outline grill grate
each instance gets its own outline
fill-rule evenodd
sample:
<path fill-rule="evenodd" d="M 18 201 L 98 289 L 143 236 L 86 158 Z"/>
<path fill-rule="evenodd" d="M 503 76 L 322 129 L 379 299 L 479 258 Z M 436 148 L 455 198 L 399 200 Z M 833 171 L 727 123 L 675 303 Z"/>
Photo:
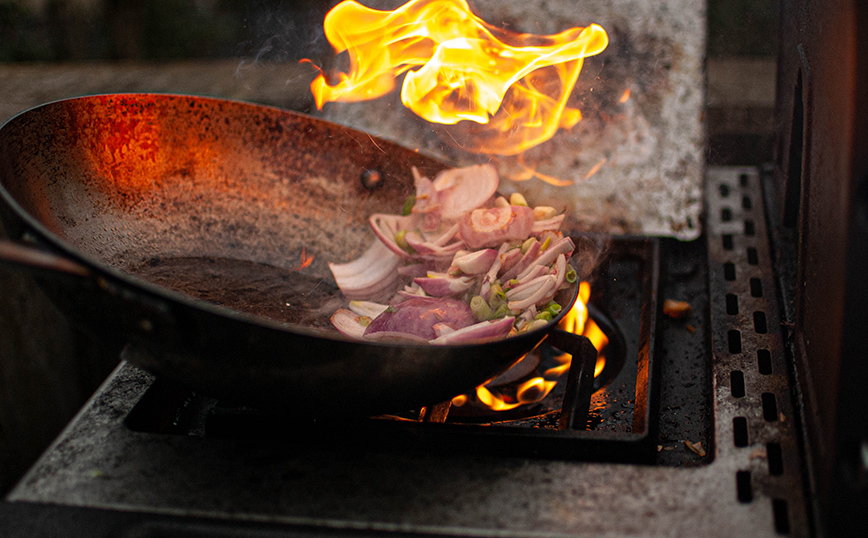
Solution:
<path fill-rule="evenodd" d="M 802 458 L 797 440 L 797 423 L 790 397 L 790 374 L 786 362 L 773 276 L 759 174 L 756 169 L 714 168 L 708 171 L 708 249 L 713 362 L 713 388 L 716 399 L 716 433 L 720 457 L 730 458 L 734 464 L 735 481 L 738 501 L 747 505 L 765 499 L 770 501 L 775 530 L 780 535 L 809 535 L 809 522 L 804 507 Z"/>

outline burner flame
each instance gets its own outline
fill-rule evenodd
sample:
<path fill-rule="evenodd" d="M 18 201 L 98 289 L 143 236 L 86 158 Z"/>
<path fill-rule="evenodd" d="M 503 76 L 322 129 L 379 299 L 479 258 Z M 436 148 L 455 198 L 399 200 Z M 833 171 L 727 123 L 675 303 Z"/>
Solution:
<path fill-rule="evenodd" d="M 535 376 L 517 386 L 514 396 L 490 388 L 486 385 L 477 387 L 475 396 L 478 401 L 493 411 L 508 411 L 524 405 L 541 401 L 556 387 L 559 378 L 569 371 L 572 359 L 570 354 L 564 353 L 553 358 L 559 365 L 548 369 L 540 376 Z M 594 377 L 599 376 L 605 367 L 606 361 L 604 351 L 609 341 L 606 335 L 588 314 L 587 304 L 590 297 L 591 289 L 588 282 L 581 282 L 579 289 L 579 296 L 567 314 L 562 318 L 559 327 L 563 330 L 587 337 L 598 351 Z M 469 400 L 468 395 L 460 395 L 452 399 L 452 406 L 464 406 Z"/>
<path fill-rule="evenodd" d="M 331 101 L 355 102 L 379 98 L 395 89 L 402 75 L 401 98 L 404 105 L 429 122 L 446 125 L 465 124 L 460 147 L 471 152 L 502 155 L 516 155 L 551 138 L 559 128 L 570 129 L 581 119 L 580 110 L 566 106 L 586 57 L 601 53 L 608 44 L 608 36 L 603 28 L 595 24 L 573 28 L 548 36 L 510 32 L 490 25 L 472 13 L 465 0 L 413 0 L 393 11 L 374 10 L 348 0 L 337 5 L 327 13 L 324 22 L 325 34 L 337 54 L 346 52 L 349 58 L 349 71 L 326 75 L 322 71 L 310 86 L 318 108 Z"/>

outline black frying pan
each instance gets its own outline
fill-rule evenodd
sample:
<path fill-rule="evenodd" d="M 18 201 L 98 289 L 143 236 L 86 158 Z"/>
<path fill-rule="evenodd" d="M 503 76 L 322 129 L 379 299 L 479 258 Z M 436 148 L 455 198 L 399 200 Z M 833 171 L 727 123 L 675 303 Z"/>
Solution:
<path fill-rule="evenodd" d="M 583 339 L 556 329 L 558 317 L 542 329 L 500 341 L 476 345 L 430 346 L 371 343 L 347 340 L 332 329 L 327 318 L 343 301 L 326 265 L 328 261 L 343 262 L 357 257 L 373 239 L 366 220 L 371 213 L 396 213 L 413 189 L 410 166 L 431 177 L 445 165 L 413 151 L 331 123 L 269 107 L 200 97 L 161 95 L 107 95 L 64 100 L 28 110 L 0 127 L 0 193 L 7 230 L 19 244 L 3 243 L 0 258 L 50 270 L 41 280 L 61 309 L 103 337 L 132 344 L 130 358 L 140 366 L 202 392 L 240 402 L 302 413 L 375 413 L 407 409 L 444 401 L 495 376 L 548 336 L 563 350 L 577 354 Z M 365 170 L 378 170 L 382 184 L 370 190 L 359 179 Z M 559 300 L 571 304 L 578 291 L 574 285 Z M 19 243 L 31 243 L 50 255 L 42 256 Z"/>

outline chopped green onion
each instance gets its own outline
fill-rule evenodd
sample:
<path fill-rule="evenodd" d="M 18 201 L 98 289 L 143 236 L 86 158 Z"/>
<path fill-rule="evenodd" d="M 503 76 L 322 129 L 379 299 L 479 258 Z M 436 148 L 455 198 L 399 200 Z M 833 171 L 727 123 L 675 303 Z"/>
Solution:
<path fill-rule="evenodd" d="M 406 235 L 407 231 L 402 229 L 397 231 L 394 236 L 395 241 L 398 246 L 409 253 L 413 255 L 416 251 L 409 244 L 406 239 Z"/>
<path fill-rule="evenodd" d="M 513 314 L 506 303 L 504 303 L 497 307 L 492 314 L 490 319 L 499 319 Z"/>
<path fill-rule="evenodd" d="M 568 268 L 564 276 L 565 280 L 570 283 L 574 283 L 577 279 L 577 274 L 576 272 L 572 267 Z"/>
<path fill-rule="evenodd" d="M 505 299 L 505 293 L 499 281 L 494 281 L 496 282 L 491 283 L 490 290 L 491 297 L 497 296 Z"/>
<path fill-rule="evenodd" d="M 548 311 L 553 317 L 560 313 L 562 309 L 561 305 L 554 301 L 550 301 L 543 309 L 544 311 Z"/>
<path fill-rule="evenodd" d="M 552 313 L 548 310 L 544 310 L 544 311 L 537 313 L 534 319 L 539 320 L 543 320 L 550 321 L 553 317 Z"/>
<path fill-rule="evenodd" d="M 413 207 L 415 206 L 416 198 L 415 194 L 410 194 L 405 201 L 402 208 L 401 213 L 403 216 L 407 216 L 411 214 Z"/>
<path fill-rule="evenodd" d="M 491 319 L 492 313 L 492 309 L 481 296 L 474 296 L 470 302 L 470 306 L 471 310 L 478 321 L 485 321 Z"/>
<path fill-rule="evenodd" d="M 527 251 L 533 243 L 537 241 L 538 240 L 534 237 L 530 237 L 522 243 L 521 248 L 520 246 L 522 254 L 526 253 Z"/>

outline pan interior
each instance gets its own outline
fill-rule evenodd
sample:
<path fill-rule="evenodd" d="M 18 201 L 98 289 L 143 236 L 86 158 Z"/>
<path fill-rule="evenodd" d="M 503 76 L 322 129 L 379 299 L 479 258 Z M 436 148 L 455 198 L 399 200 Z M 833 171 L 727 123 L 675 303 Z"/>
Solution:
<path fill-rule="evenodd" d="M 326 264 L 355 259 L 374 240 L 366 219 L 373 213 L 396 213 L 413 190 L 412 165 L 430 177 L 445 166 L 441 163 L 391 143 L 327 122 L 281 110 L 242 103 L 194 97 L 158 95 L 111 95 L 60 101 L 25 112 L 0 130 L 0 158 L 9 165 L 0 175 L 0 181 L 16 203 L 43 226 L 87 258 L 181 292 L 253 314 L 314 327 L 323 326 L 322 312 L 334 311 L 340 296 Z M 380 187 L 369 191 L 360 180 L 362 173 L 373 168 L 384 178 Z"/>
<path fill-rule="evenodd" d="M 277 321 L 335 333 L 328 317 L 345 302 L 328 269 L 328 262 L 341 263 L 357 258 L 375 239 L 366 220 L 372 213 L 397 213 L 414 189 L 411 166 L 432 177 L 446 165 L 416 152 L 328 122 L 277 109 L 229 101 L 183 96 L 151 95 L 107 95 L 60 101 L 28 111 L 0 129 L 0 177 L 3 187 L 28 215 L 59 238 L 73 254 L 206 302 Z M 383 182 L 374 190 L 366 188 L 360 178 L 367 170 L 378 170 Z M 561 305 L 575 296 L 575 286 L 565 292 Z"/>

